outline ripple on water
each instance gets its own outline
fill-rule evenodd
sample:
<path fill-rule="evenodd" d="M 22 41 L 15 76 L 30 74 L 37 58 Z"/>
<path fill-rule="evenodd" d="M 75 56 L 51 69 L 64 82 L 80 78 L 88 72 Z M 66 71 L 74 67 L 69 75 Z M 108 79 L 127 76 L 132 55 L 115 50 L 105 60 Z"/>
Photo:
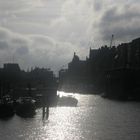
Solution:
<path fill-rule="evenodd" d="M 6 121 L 0 120 L 0 139 L 3 140 L 43 140 L 93 140 L 91 139 L 98 140 L 119 140 L 133 140 L 131 139 L 140 140 L 140 103 L 130 102 L 118 102 L 112 101 L 105 99 L 100 98 L 99 96 L 89 95 L 83 95 L 76 94 L 72 95 L 78 100 L 78 107 L 54 107 L 50 108 L 49 120 L 42 120 L 42 110 L 38 109 L 35 117 L 26 119 L 18 117 L 16 115 L 12 118 Z"/>

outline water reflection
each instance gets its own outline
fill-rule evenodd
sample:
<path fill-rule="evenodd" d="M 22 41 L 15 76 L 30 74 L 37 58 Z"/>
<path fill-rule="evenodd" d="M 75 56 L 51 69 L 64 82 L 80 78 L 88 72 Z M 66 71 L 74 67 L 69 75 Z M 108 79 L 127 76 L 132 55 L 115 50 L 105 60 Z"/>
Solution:
<path fill-rule="evenodd" d="M 72 93 L 68 93 L 61 91 L 57 91 L 57 95 L 60 97 L 67 96 L 71 96 L 75 97 L 77 94 Z"/>
<path fill-rule="evenodd" d="M 30 118 L 26 119 L 19 117 L 15 115 L 14 117 L 7 121 L 0 121 L 0 140 L 29 140 L 33 139 L 38 140 L 93 140 L 91 139 L 98 140 L 106 140 L 111 139 L 116 140 L 120 139 L 121 140 L 125 140 L 132 139 L 139 140 L 140 136 L 140 103 L 128 102 L 123 103 L 119 102 L 115 102 L 108 100 L 103 99 L 98 96 L 90 95 L 83 95 L 76 94 L 72 95 L 78 100 L 78 107 L 67 107 L 63 106 L 61 107 L 55 106 L 57 107 L 51 107 L 49 111 L 49 116 L 48 120 L 42 120 L 42 109 L 38 109 L 34 118 Z"/>

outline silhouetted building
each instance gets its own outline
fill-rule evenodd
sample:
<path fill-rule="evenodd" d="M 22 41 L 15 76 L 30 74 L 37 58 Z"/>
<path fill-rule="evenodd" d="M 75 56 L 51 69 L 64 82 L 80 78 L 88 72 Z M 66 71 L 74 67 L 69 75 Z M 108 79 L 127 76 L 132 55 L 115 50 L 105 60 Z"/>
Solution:
<path fill-rule="evenodd" d="M 6 63 L 8 64 L 4 64 L 3 73 L 5 82 L 6 81 L 12 83 L 13 82 L 14 83 L 19 82 L 20 78 L 20 73 L 21 71 L 19 65 L 15 63 Z"/>
<path fill-rule="evenodd" d="M 15 73 L 20 71 L 20 68 L 18 64 L 14 63 L 8 63 L 4 64 L 4 69 L 5 71 L 14 72 Z"/>
<path fill-rule="evenodd" d="M 74 55 L 72 60 L 73 61 L 69 63 L 68 66 L 68 72 L 70 76 L 73 76 L 79 78 L 85 76 L 87 73 L 86 69 L 87 67 L 87 62 L 85 61 L 80 60 L 78 56 L 74 53 Z"/>
<path fill-rule="evenodd" d="M 62 71 L 60 71 L 60 81 L 61 83 L 61 79 L 63 79 L 63 83 L 67 83 L 70 85 L 75 84 L 78 88 L 77 84 L 89 84 L 96 87 L 98 90 L 103 92 L 106 91 L 108 95 L 114 94 L 115 96 L 120 95 L 118 96 L 128 95 L 132 97 L 135 93 L 135 96 L 140 96 L 136 94 L 136 91 L 140 91 L 140 60 L 140 38 L 138 38 L 129 43 L 123 43 L 115 47 L 115 46 L 108 47 L 106 46 L 102 46 L 101 48 L 97 49 L 90 49 L 89 56 L 89 58 L 83 61 L 80 60 L 78 56 L 74 53 L 73 59 L 72 60 L 68 65 L 68 70 Z M 133 94 L 128 93 L 129 90 Z M 118 92 L 113 92 L 113 90 L 115 90 Z M 64 78 L 61 78 L 62 74 Z"/>
<path fill-rule="evenodd" d="M 140 95 L 138 94 L 140 90 L 140 39 L 136 39 L 129 43 L 124 43 L 120 45 L 115 49 L 117 49 L 117 53 L 115 57 L 115 63 L 114 68 L 107 71 L 106 72 L 106 76 L 105 85 L 106 89 L 105 89 L 107 96 L 112 97 L 123 99 L 131 99 L 135 98 L 136 99 L 140 99 Z"/>
<path fill-rule="evenodd" d="M 43 94 L 50 94 L 50 93 L 55 96 L 56 95 L 57 87 L 57 82 L 56 78 L 54 74 L 50 69 L 44 68 L 39 68 L 37 67 L 31 70 L 32 71 L 25 72 L 24 70 L 20 70 L 20 68 L 18 64 L 14 63 L 7 63 L 2 66 L 4 67 L 0 69 L 0 94 L 6 95 L 7 94 L 13 94 L 11 95 L 15 98 L 17 98 L 21 96 L 29 96 L 37 94 L 38 91 L 42 91 Z"/>

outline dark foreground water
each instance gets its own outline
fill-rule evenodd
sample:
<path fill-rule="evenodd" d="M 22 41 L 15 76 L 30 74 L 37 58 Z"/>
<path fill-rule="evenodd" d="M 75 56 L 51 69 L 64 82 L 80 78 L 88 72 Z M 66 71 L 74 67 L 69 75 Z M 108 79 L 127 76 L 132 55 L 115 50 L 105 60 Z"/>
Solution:
<path fill-rule="evenodd" d="M 48 120 L 42 120 L 42 110 L 38 109 L 35 117 L 26 119 L 18 117 L 16 115 L 12 118 L 8 120 L 0 120 L 0 140 L 140 140 L 140 103 L 134 102 L 120 102 L 112 101 L 93 95 L 81 95 L 77 94 L 73 95 L 78 99 L 78 107 L 56 107 L 50 108 L 50 115 Z"/>

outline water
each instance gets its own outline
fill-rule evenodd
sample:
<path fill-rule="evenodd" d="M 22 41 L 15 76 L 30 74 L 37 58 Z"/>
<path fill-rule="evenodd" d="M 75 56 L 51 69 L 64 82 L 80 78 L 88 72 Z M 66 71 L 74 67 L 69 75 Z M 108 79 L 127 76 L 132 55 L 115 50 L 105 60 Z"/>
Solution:
<path fill-rule="evenodd" d="M 54 107 L 50 108 L 50 114 L 48 120 L 42 120 L 42 110 L 38 109 L 35 117 L 26 119 L 25 118 L 21 118 L 15 115 L 15 116 L 8 120 L 0 120 L 0 140 L 140 140 L 140 103 L 136 102 L 122 102 L 112 101 L 93 95 L 82 95 L 77 94 L 73 95 L 78 99 L 78 107 Z"/>

